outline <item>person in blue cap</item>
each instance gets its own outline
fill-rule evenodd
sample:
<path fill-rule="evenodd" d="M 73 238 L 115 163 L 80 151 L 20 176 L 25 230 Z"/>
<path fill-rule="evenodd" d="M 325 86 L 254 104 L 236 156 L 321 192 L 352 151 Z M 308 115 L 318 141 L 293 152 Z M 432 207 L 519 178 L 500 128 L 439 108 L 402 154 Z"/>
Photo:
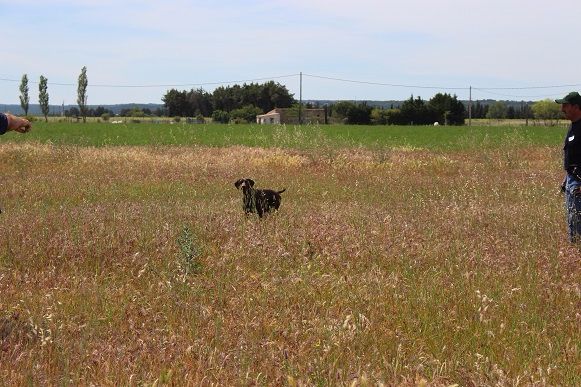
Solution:
<path fill-rule="evenodd" d="M 22 133 L 28 132 L 31 128 L 31 123 L 27 120 L 23 118 L 18 117 L 8 113 L 0 113 L 0 135 L 2 135 L 8 131 L 14 131 Z"/>
<path fill-rule="evenodd" d="M 563 98 L 554 100 L 561 105 L 561 110 L 566 118 L 571 121 L 568 131 L 564 140 L 563 153 L 564 157 L 563 166 L 566 172 L 565 178 L 561 187 L 565 194 L 565 198 L 567 213 L 569 240 L 573 243 L 581 241 L 581 95 L 577 92 L 571 92 Z"/>

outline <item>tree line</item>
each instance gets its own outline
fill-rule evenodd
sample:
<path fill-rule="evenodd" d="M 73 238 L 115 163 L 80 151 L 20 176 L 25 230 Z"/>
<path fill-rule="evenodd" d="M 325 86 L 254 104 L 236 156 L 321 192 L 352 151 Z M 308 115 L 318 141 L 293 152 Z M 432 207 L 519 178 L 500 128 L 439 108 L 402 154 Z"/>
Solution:
<path fill-rule="evenodd" d="M 432 124 L 436 122 L 447 125 L 460 125 L 464 124 L 466 112 L 463 103 L 457 99 L 457 96 L 444 93 L 438 93 L 428 101 L 424 101 L 421 97 L 414 98 L 413 95 L 407 100 L 397 107 L 383 108 L 375 108 L 371 107 L 365 102 L 358 103 L 347 101 L 340 101 L 329 106 L 329 113 L 334 122 L 342 122 L 348 124 L 360 124 L 397 125 L 421 125 Z"/>
<path fill-rule="evenodd" d="M 81 70 L 78 80 L 77 95 L 77 101 L 79 108 L 79 115 L 83 117 L 83 121 L 85 122 L 88 111 L 87 104 L 87 97 L 86 90 L 88 85 L 88 81 L 86 72 L 87 70 L 85 65 Z M 39 86 L 39 92 L 38 99 L 41 110 L 46 121 L 48 122 L 49 108 L 48 79 L 41 74 L 38 84 Z M 24 112 L 25 116 L 28 116 L 29 105 L 30 101 L 28 81 L 28 77 L 26 73 L 22 77 L 19 88 L 20 94 L 19 98 L 21 107 Z"/>
<path fill-rule="evenodd" d="M 298 102 L 285 86 L 273 81 L 260 84 L 256 83 L 228 86 L 220 86 L 210 93 L 201 88 L 181 91 L 176 89 L 168 90 L 162 98 L 165 107 L 153 111 L 137 109 L 125 109 L 120 115 L 135 117 L 153 116 L 196 117 L 202 123 L 204 117 L 212 117 L 215 122 L 227 123 L 232 122 L 254 122 L 257 115 L 265 113 L 275 108 L 298 107 Z M 350 124 L 409 125 L 421 125 L 437 123 L 448 125 L 462 125 L 468 116 L 467 107 L 454 95 L 439 93 L 427 101 L 413 95 L 399 106 L 387 108 L 370 107 L 366 102 L 357 103 L 348 101 L 341 101 L 324 106 L 327 114 L 332 121 Z M 532 103 L 510 104 L 500 101 L 489 103 L 474 102 L 471 107 L 470 117 L 475 118 L 504 119 L 518 118 L 523 119 L 535 118 L 543 120 L 547 123 L 552 124 L 561 117 L 560 106 L 553 101 L 549 99 Z M 85 123 L 87 116 L 102 117 L 106 119 L 115 114 L 100 106 L 95 109 L 87 107 L 87 68 L 83 67 L 78 78 L 77 97 L 78 109 L 74 107 L 64 112 L 68 116 L 82 117 Z M 38 101 L 44 117 L 48 122 L 49 107 L 48 80 L 42 74 L 38 83 L 39 89 Z M 23 74 L 20 86 L 20 105 L 27 116 L 30 99 L 27 74 Z M 305 107 L 319 107 L 307 103 Z"/>
<path fill-rule="evenodd" d="M 475 101 L 472 105 L 472 110 L 471 114 L 472 118 L 481 119 L 485 118 L 494 119 L 530 119 L 535 118 L 533 108 L 534 104 L 522 102 L 517 104 L 500 101 L 494 101 L 491 103 L 483 103 L 479 101 Z"/>
<path fill-rule="evenodd" d="M 198 116 L 207 117 L 213 117 L 216 122 L 227 122 L 234 120 L 253 121 L 257 115 L 265 113 L 275 108 L 285 108 L 290 107 L 297 102 L 285 86 L 272 81 L 262 84 L 254 83 L 216 88 L 212 94 L 201 88 L 196 90 L 182 91 L 174 89 L 169 90 L 162 98 L 169 116 L 175 116 L 194 117 Z"/>
<path fill-rule="evenodd" d="M 271 81 L 263 84 L 248 84 L 225 87 L 218 87 L 213 93 L 209 93 L 202 89 L 185 91 L 169 90 L 162 99 L 170 116 L 203 117 L 211 117 L 217 122 L 253 122 L 257 115 L 266 113 L 274 108 L 288 108 L 298 103 L 283 85 Z M 454 96 L 439 93 L 426 103 L 419 97 L 414 99 L 413 96 L 396 109 L 373 109 L 366 104 L 343 101 L 328 106 L 328 114 L 332 117 L 336 117 L 338 121 L 350 124 L 394 124 L 398 125 L 417 124 L 431 124 L 438 120 L 441 124 L 460 125 L 464 123 L 465 113 L 464 105 Z"/>
<path fill-rule="evenodd" d="M 47 117 L 49 113 L 49 96 L 47 90 L 47 79 L 41 74 L 39 84 L 39 94 L 38 98 L 41 109 L 46 121 L 48 121 Z M 19 87 L 20 93 L 19 99 L 21 106 L 26 115 L 28 115 L 29 103 L 30 102 L 28 80 L 27 74 L 24 74 L 21 80 L 21 83 Z"/>

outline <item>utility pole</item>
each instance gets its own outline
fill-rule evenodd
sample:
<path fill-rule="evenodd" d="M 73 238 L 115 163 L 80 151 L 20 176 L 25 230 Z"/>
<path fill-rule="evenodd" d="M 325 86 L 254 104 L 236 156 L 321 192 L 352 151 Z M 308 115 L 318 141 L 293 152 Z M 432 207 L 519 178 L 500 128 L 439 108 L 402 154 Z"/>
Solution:
<path fill-rule="evenodd" d="M 299 113 L 299 125 L 303 124 L 302 123 L 302 72 L 300 72 L 300 90 Z"/>
<path fill-rule="evenodd" d="M 469 101 L 468 108 L 469 122 L 469 126 L 471 126 L 472 112 L 472 88 L 470 85 L 469 90 Z"/>

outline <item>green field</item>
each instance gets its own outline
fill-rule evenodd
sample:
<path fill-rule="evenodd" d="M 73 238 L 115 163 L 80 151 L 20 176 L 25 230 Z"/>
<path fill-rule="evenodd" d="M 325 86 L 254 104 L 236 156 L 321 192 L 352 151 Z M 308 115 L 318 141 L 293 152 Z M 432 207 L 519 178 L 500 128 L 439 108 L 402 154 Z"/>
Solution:
<path fill-rule="evenodd" d="M 0 231 L 0 385 L 439 385 L 445 386 L 532 385 L 581 385 L 581 252 L 567 242 L 561 183 L 562 127 L 368 127 L 346 126 L 265 127 L 252 125 L 70 124 L 35 124 L 32 133 L 0 135 Z M 241 193 L 232 184 L 241 177 L 254 177 L 258 188 L 286 189 L 280 211 L 262 220 L 243 214 Z"/>
<path fill-rule="evenodd" d="M 200 124 L 181 124 L 127 123 L 121 124 L 99 123 L 53 123 L 35 122 L 35 130 L 26 136 L 8 135 L 10 141 L 36 141 L 44 143 L 90 146 L 125 145 L 197 145 L 222 147 L 236 145 L 259 147 L 274 147 L 310 149 L 328 146 L 335 148 L 350 147 L 382 148 L 387 147 L 402 147 L 421 148 L 433 150 L 453 150 L 477 148 L 491 148 L 508 144 L 512 146 L 558 146 L 566 130 L 562 127 L 532 126 L 525 127 L 503 126 L 444 127 L 420 126 L 367 126 L 345 125 L 287 126 Z"/>

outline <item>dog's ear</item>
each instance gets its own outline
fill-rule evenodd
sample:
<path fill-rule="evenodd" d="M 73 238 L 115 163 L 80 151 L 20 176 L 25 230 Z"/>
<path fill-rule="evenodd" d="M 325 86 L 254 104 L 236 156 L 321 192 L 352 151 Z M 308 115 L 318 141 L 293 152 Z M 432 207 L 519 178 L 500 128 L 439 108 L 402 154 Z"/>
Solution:
<path fill-rule="evenodd" d="M 240 180 L 237 180 L 234 184 L 237 189 L 241 188 L 240 187 L 240 184 L 241 186 L 244 182 L 244 180 L 242 179 L 238 179 Z"/>
<path fill-rule="evenodd" d="M 255 183 L 252 179 L 249 178 L 247 179 L 246 180 L 250 187 L 253 187 Z"/>

